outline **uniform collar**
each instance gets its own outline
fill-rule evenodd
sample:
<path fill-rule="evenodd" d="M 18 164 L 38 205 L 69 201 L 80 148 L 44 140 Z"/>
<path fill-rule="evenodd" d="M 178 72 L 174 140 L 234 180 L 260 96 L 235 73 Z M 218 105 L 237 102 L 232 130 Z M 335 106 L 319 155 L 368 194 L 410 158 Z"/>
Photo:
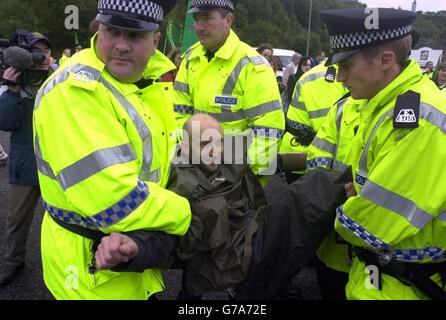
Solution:
<path fill-rule="evenodd" d="M 239 37 L 234 33 L 232 29 L 230 29 L 230 32 L 223 46 L 218 50 L 216 51 L 214 56 L 225 60 L 229 60 L 232 56 L 236 50 L 237 46 L 240 41 Z M 206 55 L 207 50 L 204 46 L 200 44 L 199 46 L 199 50 L 194 50 L 191 55 L 190 58 L 191 59 L 202 56 Z"/>

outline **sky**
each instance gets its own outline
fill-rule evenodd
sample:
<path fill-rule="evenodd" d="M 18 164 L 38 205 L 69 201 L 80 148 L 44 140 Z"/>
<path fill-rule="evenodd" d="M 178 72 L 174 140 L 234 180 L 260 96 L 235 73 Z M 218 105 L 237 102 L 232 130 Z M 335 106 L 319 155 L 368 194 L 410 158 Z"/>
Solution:
<path fill-rule="evenodd" d="M 400 5 L 402 9 L 411 10 L 413 0 L 358 0 L 365 4 L 369 7 L 391 7 L 398 8 Z M 442 10 L 446 11 L 446 0 L 417 0 L 417 11 L 438 11 Z"/>

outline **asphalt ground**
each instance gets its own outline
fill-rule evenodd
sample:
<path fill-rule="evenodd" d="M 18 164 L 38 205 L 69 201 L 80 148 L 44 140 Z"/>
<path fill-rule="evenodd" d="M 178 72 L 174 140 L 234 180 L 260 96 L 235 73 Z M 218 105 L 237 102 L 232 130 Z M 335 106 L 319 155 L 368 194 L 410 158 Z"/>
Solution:
<path fill-rule="evenodd" d="M 26 266 L 13 282 L 4 287 L 0 287 L 0 300 L 52 300 L 53 298 L 46 288 L 43 280 L 40 253 L 40 228 L 43 215 L 43 210 L 40 202 L 36 210 L 29 234 L 27 244 Z M 3 264 L 3 257 L 5 250 L 5 226 L 9 204 L 8 165 L 0 166 L 0 265 Z M 315 276 L 314 268 L 310 267 L 305 269 L 293 279 L 293 286 L 300 288 L 301 293 L 300 300 L 315 300 L 320 299 L 320 295 Z M 181 285 L 181 271 L 176 270 L 164 271 L 166 289 L 164 292 L 157 295 L 160 300 L 174 300 L 176 297 Z M 224 300 L 228 297 L 225 292 L 215 292 L 203 296 L 203 300 Z M 8 154 L 9 152 L 9 133 L 0 131 L 0 142 Z"/>

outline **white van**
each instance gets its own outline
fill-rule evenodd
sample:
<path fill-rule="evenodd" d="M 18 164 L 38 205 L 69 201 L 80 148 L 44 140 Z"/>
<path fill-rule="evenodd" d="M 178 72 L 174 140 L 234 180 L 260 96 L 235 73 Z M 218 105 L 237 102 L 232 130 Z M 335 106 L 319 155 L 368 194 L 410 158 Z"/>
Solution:
<path fill-rule="evenodd" d="M 273 56 L 277 58 L 276 59 L 279 64 L 280 68 L 279 69 L 276 73 L 276 77 L 278 78 L 278 81 L 282 82 L 283 72 L 288 65 L 292 62 L 292 56 L 297 52 L 290 50 L 282 49 L 278 49 L 274 48 L 273 51 Z"/>

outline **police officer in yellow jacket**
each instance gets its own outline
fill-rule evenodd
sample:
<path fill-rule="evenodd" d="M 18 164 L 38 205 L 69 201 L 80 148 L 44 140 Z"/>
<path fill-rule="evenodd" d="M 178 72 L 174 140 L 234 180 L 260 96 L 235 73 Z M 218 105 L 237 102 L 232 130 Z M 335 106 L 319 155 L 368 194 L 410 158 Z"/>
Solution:
<path fill-rule="evenodd" d="M 98 33 L 91 39 L 91 48 L 81 51 L 50 77 L 40 90 L 35 104 L 34 119 L 34 135 L 41 190 L 46 213 L 43 220 L 41 237 L 44 280 L 51 293 L 58 299 L 145 299 L 164 288 L 160 269 L 149 269 L 141 273 L 122 273 L 95 270 L 92 242 L 96 235 L 145 229 L 162 231 L 169 234 L 182 235 L 187 231 L 191 217 L 188 200 L 165 189 L 176 142 L 174 134 L 176 127 L 170 93 L 173 89 L 169 84 L 154 82 L 160 75 L 151 73 L 149 59 L 155 52 L 160 35 L 157 29 L 164 16 L 174 5 L 176 1 L 146 0 L 99 0 L 96 20 L 100 23 Z"/>
<path fill-rule="evenodd" d="M 275 173 L 275 161 L 279 145 L 285 126 L 284 116 L 281 106 L 280 95 L 274 73 L 266 60 L 247 44 L 243 43 L 231 29 L 233 18 L 234 5 L 232 1 L 226 0 L 192 0 L 192 7 L 190 11 L 194 15 L 195 23 L 195 28 L 199 41 L 186 52 L 174 85 L 175 93 L 174 105 L 179 127 L 194 113 L 207 113 L 221 123 L 226 136 L 249 136 L 248 143 L 248 159 L 252 169 L 257 174 L 269 175 Z M 225 162 L 232 159 L 227 157 L 230 153 L 231 147 L 225 146 Z M 225 138 L 225 143 L 232 140 Z M 240 147 L 235 149 L 240 152 Z"/>
<path fill-rule="evenodd" d="M 417 63 L 408 59 L 412 43 L 411 26 L 416 17 L 414 13 L 402 10 L 357 8 L 325 11 L 321 12 L 321 18 L 327 27 L 333 49 L 327 64 L 339 63 L 338 79 L 349 88 L 353 99 L 364 99 L 359 107 L 359 125 L 352 144 L 351 161 L 354 178 L 354 195 L 338 208 L 335 229 L 352 247 L 353 262 L 346 290 L 347 299 L 445 299 L 445 293 L 441 287 L 441 274 L 445 274 L 446 240 L 444 236 L 446 229 L 446 198 L 444 160 L 446 156 L 446 102 L 433 82 L 423 75 Z"/>

